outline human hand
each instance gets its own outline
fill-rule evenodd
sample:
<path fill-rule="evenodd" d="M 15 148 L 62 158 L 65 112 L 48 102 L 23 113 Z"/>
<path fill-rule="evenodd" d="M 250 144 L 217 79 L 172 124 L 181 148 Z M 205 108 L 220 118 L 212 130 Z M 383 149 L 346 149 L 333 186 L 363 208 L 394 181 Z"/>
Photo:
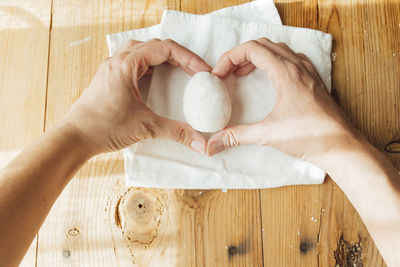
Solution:
<path fill-rule="evenodd" d="M 206 140 L 201 135 L 186 124 L 159 116 L 153 112 L 144 104 L 139 92 L 138 81 L 143 75 L 151 73 L 151 67 L 165 63 L 180 67 L 187 73 L 191 75 L 200 71 L 212 71 L 210 67 L 197 55 L 171 40 L 164 40 L 155 39 L 145 42 L 130 40 L 119 53 L 103 62 L 100 66 L 89 87 L 83 91 L 81 96 L 72 107 L 62 123 L 76 128 L 85 138 L 90 149 L 94 154 L 109 151 L 119 150 L 143 139 L 150 138 L 164 138 L 173 140 L 183 144 L 202 154 L 205 150 Z"/>
<path fill-rule="evenodd" d="M 358 134 L 348 121 L 343 113 L 330 96 L 316 70 L 304 54 L 297 54 L 284 43 L 277 44 L 265 38 L 254 41 L 250 41 L 230 50 L 221 57 L 213 69 L 212 73 L 222 78 L 232 72 L 239 76 L 246 76 L 257 67 L 266 73 L 277 92 L 276 100 L 272 111 L 261 121 L 253 124 L 232 126 L 214 134 L 208 141 L 207 148 L 207 155 L 213 155 L 230 147 L 242 144 L 253 144 L 268 145 L 298 158 L 312 162 L 319 166 L 323 165 L 320 161 L 322 156 L 339 142 L 343 142 L 347 138 L 352 138 Z"/>

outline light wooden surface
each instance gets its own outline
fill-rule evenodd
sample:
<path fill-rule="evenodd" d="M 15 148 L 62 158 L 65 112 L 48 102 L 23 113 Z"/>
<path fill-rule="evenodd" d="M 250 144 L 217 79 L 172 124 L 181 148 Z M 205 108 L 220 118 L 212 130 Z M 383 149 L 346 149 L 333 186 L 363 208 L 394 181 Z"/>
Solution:
<path fill-rule="evenodd" d="M 340 189 L 328 178 L 324 185 L 300 186 L 263 190 L 172 190 L 129 189 L 124 186 L 123 158 L 121 152 L 99 156 L 89 161 L 66 188 L 55 204 L 23 262 L 27 266 L 186 266 L 335 266 L 340 255 L 338 248 L 360 244 L 361 252 L 353 258 L 362 260 L 364 266 L 385 266 L 381 258 L 358 215 Z M 194 13 L 204 13 L 246 1 L 213 1 L 175 0 L 67 1 L 56 0 L 24 1 L 0 0 L 0 160 L 2 165 L 25 145 L 61 118 L 89 83 L 99 64 L 107 55 L 105 34 L 153 25 L 159 22 L 163 9 L 168 8 Z M 284 24 L 317 29 L 330 33 L 334 36 L 333 94 L 352 121 L 375 145 L 382 149 L 391 141 L 400 139 L 400 11 L 400 3 L 396 1 L 328 1 L 308 0 L 302 1 L 276 0 L 276 4 Z M 400 164 L 400 154 L 387 154 L 398 168 Z"/>
<path fill-rule="evenodd" d="M 50 8 L 51 2 L 47 0 L 36 0 L 34 6 L 30 0 L 15 1 L 11 0 L 0 0 L 0 130 L 0 167 L 4 166 L 19 150 L 41 134 L 44 128 L 44 120 L 46 105 L 46 98 L 49 36 L 50 14 Z M 36 237 L 20 266 L 34 266 L 36 259 L 37 240 Z"/>

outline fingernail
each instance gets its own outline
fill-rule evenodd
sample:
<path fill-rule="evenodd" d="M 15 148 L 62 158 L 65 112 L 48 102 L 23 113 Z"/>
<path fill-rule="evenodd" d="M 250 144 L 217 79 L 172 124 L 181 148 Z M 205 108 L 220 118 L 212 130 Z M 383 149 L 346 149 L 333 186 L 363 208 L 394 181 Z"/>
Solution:
<path fill-rule="evenodd" d="M 218 153 L 222 151 L 224 147 L 222 142 L 216 141 L 218 142 L 211 143 L 209 147 L 208 152 L 209 155 L 213 155 Z"/>
<path fill-rule="evenodd" d="M 204 143 L 196 139 L 191 142 L 191 148 L 199 153 L 204 154 L 205 152 L 205 143 Z"/>

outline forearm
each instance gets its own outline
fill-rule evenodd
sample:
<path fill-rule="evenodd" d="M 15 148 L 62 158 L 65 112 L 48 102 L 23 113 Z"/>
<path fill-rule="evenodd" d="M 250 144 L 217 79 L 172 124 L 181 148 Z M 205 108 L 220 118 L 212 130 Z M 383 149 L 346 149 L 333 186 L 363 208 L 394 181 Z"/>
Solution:
<path fill-rule="evenodd" d="M 363 138 L 345 141 L 338 148 L 329 152 L 327 158 L 324 159 L 325 169 L 332 178 L 345 193 L 358 212 L 386 262 L 390 266 L 400 266 L 400 256 L 397 251 L 400 247 L 400 177 L 397 171 L 386 157 Z"/>
<path fill-rule="evenodd" d="M 22 258 L 47 215 L 52 205 L 66 184 L 76 171 L 90 156 L 89 150 L 86 150 L 83 138 L 71 127 L 64 125 L 55 128 L 42 136 L 22 152 L 0 172 L 0 225 L 0 265 L 8 266 L 17 265 Z"/>

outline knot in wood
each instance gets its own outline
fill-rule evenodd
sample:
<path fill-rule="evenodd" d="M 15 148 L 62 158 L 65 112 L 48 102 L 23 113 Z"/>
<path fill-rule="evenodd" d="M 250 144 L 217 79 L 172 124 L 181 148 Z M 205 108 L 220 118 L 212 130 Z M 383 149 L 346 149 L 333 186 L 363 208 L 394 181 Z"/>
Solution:
<path fill-rule="evenodd" d="M 79 229 L 75 228 L 70 229 L 68 230 L 68 234 L 71 236 L 78 236 L 80 232 Z"/>
<path fill-rule="evenodd" d="M 400 153 L 400 139 L 396 140 L 394 140 L 390 142 L 385 146 L 384 150 L 388 153 Z"/>
<path fill-rule="evenodd" d="M 147 245 L 153 241 L 156 236 L 162 213 L 163 207 L 158 197 L 156 192 L 145 189 L 129 189 L 122 197 L 117 208 L 119 223 L 123 231 L 123 233 L 129 241 L 136 242 Z"/>

